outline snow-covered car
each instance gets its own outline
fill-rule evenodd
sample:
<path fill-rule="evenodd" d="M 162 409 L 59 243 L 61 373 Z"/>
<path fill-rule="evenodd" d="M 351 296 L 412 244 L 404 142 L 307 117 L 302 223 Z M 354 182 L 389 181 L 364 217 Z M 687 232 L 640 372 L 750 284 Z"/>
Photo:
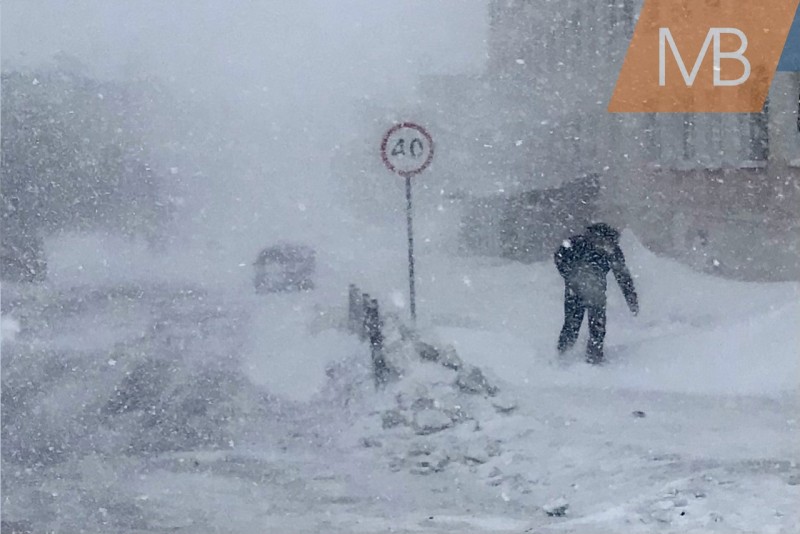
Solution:
<path fill-rule="evenodd" d="M 314 277 L 316 265 L 316 254 L 314 249 L 305 245 L 288 243 L 282 243 L 262 249 L 254 263 L 254 285 L 257 293 L 266 293 L 290 291 L 302 291 L 314 289 Z"/>

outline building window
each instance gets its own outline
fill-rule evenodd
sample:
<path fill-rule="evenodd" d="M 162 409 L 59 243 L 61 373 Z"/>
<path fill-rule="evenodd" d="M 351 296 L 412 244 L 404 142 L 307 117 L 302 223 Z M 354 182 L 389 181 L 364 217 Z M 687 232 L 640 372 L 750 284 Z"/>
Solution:
<path fill-rule="evenodd" d="M 586 13 L 586 20 L 584 25 L 584 29 L 589 35 L 593 35 L 596 28 L 597 17 L 596 12 L 596 4 L 590 2 L 589 5 L 585 7 Z"/>
<path fill-rule="evenodd" d="M 550 72 L 555 72 L 557 69 L 557 59 L 560 55 L 557 51 L 556 47 L 557 43 L 557 38 L 555 29 L 551 29 L 547 36 L 546 54 L 547 62 L 548 67 Z"/>
<path fill-rule="evenodd" d="M 634 30 L 634 5 L 633 0 L 624 0 L 623 7 L 623 16 L 625 32 L 626 36 L 628 39 L 632 38 Z"/>
<path fill-rule="evenodd" d="M 499 22 L 502 12 L 502 7 L 500 4 L 500 0 L 493 0 L 490 4 L 489 13 L 490 11 L 490 24 L 493 28 Z"/>
<path fill-rule="evenodd" d="M 582 41 L 581 13 L 580 9 L 576 10 L 572 16 L 571 25 L 573 36 L 573 44 L 570 48 L 570 51 L 575 58 L 580 57 L 582 50 L 583 50 Z"/>
<path fill-rule="evenodd" d="M 797 115 L 796 119 L 798 135 L 795 135 L 792 152 L 791 153 L 791 160 L 794 164 L 798 164 L 800 161 L 800 73 L 796 73 L 796 79 L 798 83 L 798 106 L 796 111 Z"/>
<path fill-rule="evenodd" d="M 609 35 L 614 36 L 618 31 L 617 25 L 618 23 L 618 14 L 617 12 L 618 8 L 617 4 L 617 0 L 608 0 L 608 7 L 609 15 L 608 19 L 609 25 Z"/>
<path fill-rule="evenodd" d="M 749 127 L 748 160 L 758 162 L 764 162 L 768 160 L 769 156 L 769 98 L 767 98 L 762 113 L 749 114 Z"/>
<path fill-rule="evenodd" d="M 574 119 L 568 124 L 566 140 L 570 147 L 570 155 L 574 160 L 575 162 L 582 163 L 582 156 L 583 158 L 582 147 L 583 143 L 582 136 L 581 119 Z"/>
<path fill-rule="evenodd" d="M 723 114 L 712 114 L 708 120 L 710 125 L 710 148 L 713 154 L 710 154 L 712 162 L 717 166 L 721 166 L 725 158 L 723 134 Z"/>
<path fill-rule="evenodd" d="M 644 117 L 644 132 L 645 156 L 648 162 L 657 164 L 661 162 L 662 157 L 661 148 L 660 132 L 656 113 L 647 113 Z"/>
<path fill-rule="evenodd" d="M 684 113 L 682 119 L 682 157 L 685 162 L 692 162 L 696 159 L 695 118 L 694 114 L 690 113 Z"/>

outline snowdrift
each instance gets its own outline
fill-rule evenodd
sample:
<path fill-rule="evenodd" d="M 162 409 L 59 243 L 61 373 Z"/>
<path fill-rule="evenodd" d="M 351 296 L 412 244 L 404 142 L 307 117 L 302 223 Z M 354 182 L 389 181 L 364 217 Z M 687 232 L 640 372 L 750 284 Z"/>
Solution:
<path fill-rule="evenodd" d="M 482 260 L 441 265 L 435 275 L 437 284 L 421 284 L 420 293 L 436 308 L 430 319 L 440 340 L 454 345 L 466 361 L 493 369 L 502 378 L 516 384 L 554 384 L 625 388 L 707 394 L 775 396 L 797 391 L 800 384 L 800 283 L 746 283 L 720 279 L 694 271 L 674 261 L 655 256 L 626 231 L 622 245 L 635 280 L 642 308 L 639 317 L 631 317 L 613 280 L 609 282 L 608 336 L 606 342 L 609 365 L 598 370 L 582 364 L 585 331 L 572 354 L 560 359 L 556 354 L 555 344 L 563 316 L 563 284 L 550 263 L 527 266 Z"/>
<path fill-rule="evenodd" d="M 148 281 L 155 265 L 131 263 L 123 275 L 61 250 L 69 269 L 53 261 L 54 280 L 38 287 L 3 286 L 2 394 L 4 519 L 25 521 L 44 530 L 147 531 L 197 532 L 200 526 L 258 533 L 266 514 L 275 530 L 315 531 L 333 516 L 340 531 L 358 527 L 446 530 L 524 529 L 527 523 L 565 529 L 604 526 L 616 532 L 632 521 L 649 527 L 713 529 L 721 516 L 734 531 L 765 523 L 787 533 L 796 514 L 775 515 L 769 506 L 785 510 L 799 480 L 791 419 L 798 392 L 798 283 L 756 284 L 717 279 L 653 255 L 626 233 L 623 244 L 642 302 L 641 316 L 631 318 L 617 289 L 610 283 L 608 365 L 597 368 L 584 364 L 580 350 L 559 359 L 554 347 L 561 321 L 562 283 L 550 263 L 524 265 L 488 258 L 459 258 L 422 247 L 419 258 L 420 336 L 411 342 L 386 330 L 399 380 L 376 391 L 367 346 L 341 329 L 348 281 L 371 287 L 388 315 L 406 316 L 403 272 L 382 247 L 363 246 L 356 258 L 342 242 L 321 250 L 320 280 L 315 292 L 259 298 L 231 266 L 217 266 L 221 276 L 200 275 L 194 286 L 168 272 Z M 434 346 L 441 357 L 425 359 L 418 340 Z M 565 495 L 569 506 L 566 518 L 545 511 L 558 510 Z M 776 496 L 768 502 L 750 499 L 754 491 Z M 417 510 L 436 509 L 441 515 L 419 519 Z M 221 509 L 219 495 L 231 496 Z"/>

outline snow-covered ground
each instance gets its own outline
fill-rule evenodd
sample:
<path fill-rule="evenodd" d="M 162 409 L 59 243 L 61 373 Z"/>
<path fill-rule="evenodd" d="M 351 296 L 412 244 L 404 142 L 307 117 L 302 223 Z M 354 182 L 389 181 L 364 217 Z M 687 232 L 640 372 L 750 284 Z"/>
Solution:
<path fill-rule="evenodd" d="M 584 364 L 579 350 L 560 359 L 554 348 L 562 316 L 560 279 L 551 264 L 523 265 L 490 258 L 464 258 L 421 246 L 418 281 L 420 338 L 440 348 L 453 346 L 462 363 L 459 370 L 417 358 L 411 342 L 386 333 L 393 359 L 404 375 L 381 391 L 373 387 L 368 347 L 342 329 L 347 283 L 356 282 L 379 298 L 388 315 L 406 315 L 402 239 L 319 243 L 320 281 L 314 292 L 264 297 L 250 292 L 246 258 L 228 258 L 228 262 L 197 261 L 203 273 L 178 256 L 154 261 L 144 251 L 119 253 L 120 244 L 98 243 L 94 262 L 85 240 L 53 250 L 51 281 L 40 287 L 3 286 L 2 404 L 3 428 L 3 520 L 39 532 L 555 532 L 796 532 L 800 527 L 800 444 L 798 426 L 800 363 L 800 284 L 744 284 L 712 278 L 651 254 L 627 233 L 622 242 L 640 294 L 642 313 L 630 317 L 617 288 L 610 283 L 608 364 L 598 368 Z M 470 383 L 472 369 L 479 369 L 487 382 Z"/>

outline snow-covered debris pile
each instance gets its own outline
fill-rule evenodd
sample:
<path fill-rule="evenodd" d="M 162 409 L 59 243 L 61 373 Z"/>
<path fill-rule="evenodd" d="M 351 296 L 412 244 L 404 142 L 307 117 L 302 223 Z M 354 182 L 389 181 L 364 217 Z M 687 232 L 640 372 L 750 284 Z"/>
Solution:
<path fill-rule="evenodd" d="M 155 453 L 167 451 L 205 449 L 223 449 L 232 447 L 236 438 L 262 414 L 265 404 L 263 394 L 242 373 L 237 356 L 222 351 L 208 338 L 235 337 L 235 333 L 230 327 L 230 320 L 211 309 L 197 310 L 183 308 L 179 301 L 170 302 L 170 310 L 154 322 L 149 335 L 118 350 L 114 356 L 119 372 L 111 390 L 106 392 L 100 411 L 100 420 L 105 428 L 114 430 L 115 441 L 130 453 Z"/>
<path fill-rule="evenodd" d="M 263 394 L 242 375 L 236 355 L 222 350 L 214 341 L 222 337 L 235 338 L 236 332 L 230 329 L 231 320 L 217 313 L 214 305 L 188 307 L 181 293 L 167 293 L 161 288 L 142 287 L 132 291 L 109 290 L 105 297 L 88 305 L 72 290 L 56 295 L 42 307 L 32 301 L 23 309 L 28 327 L 15 343 L 4 343 L 2 384 L 3 460 L 23 464 L 52 464 L 93 453 L 144 454 L 181 450 L 231 448 L 234 438 L 255 421 L 265 405 Z M 77 322 L 95 325 L 94 337 L 86 343 L 83 330 L 75 334 L 68 328 Z M 100 342 L 113 339 L 126 336 L 111 346 Z M 50 320 L 51 310 L 59 310 L 60 315 Z M 69 316 L 61 311 L 69 306 L 72 311 Z M 109 311 L 114 311 L 123 318 L 119 320 Z"/>
<path fill-rule="evenodd" d="M 252 424 L 253 408 L 258 406 L 259 401 L 248 381 L 237 373 L 216 368 L 193 369 L 186 373 L 170 370 L 170 364 L 162 360 L 148 359 L 132 367 L 121 380 L 101 410 L 104 425 L 124 434 L 128 452 L 141 453 L 203 449 L 226 449 L 232 446 L 245 425 L 245 418 Z"/>
<path fill-rule="evenodd" d="M 415 474 L 428 474 L 441 471 L 453 462 L 468 465 L 482 464 L 500 453 L 500 443 L 483 434 L 483 424 L 487 421 L 513 412 L 516 408 L 516 401 L 503 395 L 498 379 L 480 368 L 463 362 L 453 347 L 422 341 L 395 318 L 388 316 L 384 325 L 384 357 L 395 379 L 362 399 L 365 411 L 357 438 L 362 447 L 383 447 L 393 470 L 406 470 Z"/>

